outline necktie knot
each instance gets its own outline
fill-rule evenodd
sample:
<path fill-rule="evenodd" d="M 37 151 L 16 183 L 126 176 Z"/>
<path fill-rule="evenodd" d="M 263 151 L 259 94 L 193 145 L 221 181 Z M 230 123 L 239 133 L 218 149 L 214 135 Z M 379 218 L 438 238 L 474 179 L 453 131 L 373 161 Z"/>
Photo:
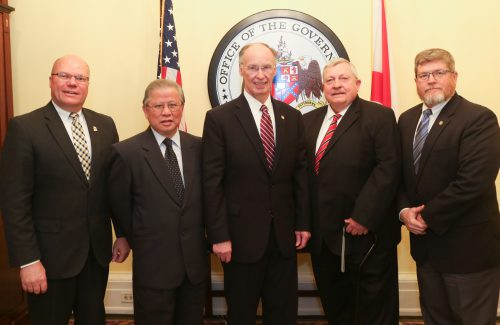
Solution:
<path fill-rule="evenodd" d="M 173 143 L 172 139 L 171 139 L 167 137 L 163 140 L 163 143 L 168 147 L 172 147 L 172 141 Z"/>
<path fill-rule="evenodd" d="M 338 113 L 334 115 L 332 121 L 332 123 L 337 123 L 339 119 L 340 119 L 342 115 Z"/>
<path fill-rule="evenodd" d="M 267 113 L 268 115 L 268 109 L 266 105 L 262 105 L 260 109 L 262 112 L 262 113 L 266 114 Z"/>
<path fill-rule="evenodd" d="M 432 110 L 430 109 L 426 109 L 423 111 L 423 115 L 428 118 L 431 114 L 432 116 Z"/>

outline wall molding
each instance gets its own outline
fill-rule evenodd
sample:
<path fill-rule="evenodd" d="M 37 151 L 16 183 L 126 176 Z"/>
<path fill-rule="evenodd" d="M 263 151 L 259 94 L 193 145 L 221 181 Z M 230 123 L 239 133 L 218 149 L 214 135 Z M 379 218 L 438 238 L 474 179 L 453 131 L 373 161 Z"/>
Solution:
<path fill-rule="evenodd" d="M 132 276 L 131 272 L 111 272 L 109 276 L 108 286 L 106 291 L 105 304 L 107 314 L 122 314 L 126 315 L 133 314 L 133 306 L 132 299 L 128 299 L 132 294 Z M 415 273 L 399 273 L 400 309 L 401 316 L 421 316 L 418 300 L 418 287 Z M 322 309 L 318 298 L 310 297 L 299 298 L 299 315 L 322 315 Z M 299 272 L 299 290 L 315 290 L 315 282 L 312 272 Z M 215 297 L 213 300 L 214 315 L 225 314 L 226 308 L 224 298 L 219 298 Z M 223 289 L 223 276 L 222 272 L 212 272 L 212 285 L 214 289 Z"/>
<path fill-rule="evenodd" d="M 105 301 L 106 314 L 114 314 L 129 315 L 133 314 L 132 287 L 132 276 L 131 272 L 110 272 Z M 400 316 L 421 316 L 419 303 L 417 279 L 416 274 L 412 272 L 399 272 L 399 290 L 400 312 Z M 322 310 L 319 298 L 309 297 L 304 297 L 299 299 L 299 315 L 322 315 Z M 316 289 L 313 272 L 299 272 L 299 290 L 312 290 Z M 226 311 L 226 307 L 224 298 L 216 297 L 213 300 L 213 305 L 214 315 L 224 315 Z M 222 272 L 212 272 L 212 283 L 213 289 L 219 290 L 223 289 L 223 276 Z M 497 311 L 497 316 L 500 316 L 500 302 Z"/>

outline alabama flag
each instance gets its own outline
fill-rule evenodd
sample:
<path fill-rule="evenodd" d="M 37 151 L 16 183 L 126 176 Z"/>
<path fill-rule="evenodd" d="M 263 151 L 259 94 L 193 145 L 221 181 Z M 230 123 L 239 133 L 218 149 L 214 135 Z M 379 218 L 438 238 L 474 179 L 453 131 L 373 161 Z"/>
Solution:
<path fill-rule="evenodd" d="M 373 33 L 372 40 L 373 44 L 372 49 L 373 57 L 371 97 L 371 100 L 379 103 L 385 106 L 393 108 L 397 116 L 396 103 L 396 98 L 395 83 L 392 77 L 393 70 L 390 59 L 385 10 L 384 0 L 372 0 L 373 24 Z"/>

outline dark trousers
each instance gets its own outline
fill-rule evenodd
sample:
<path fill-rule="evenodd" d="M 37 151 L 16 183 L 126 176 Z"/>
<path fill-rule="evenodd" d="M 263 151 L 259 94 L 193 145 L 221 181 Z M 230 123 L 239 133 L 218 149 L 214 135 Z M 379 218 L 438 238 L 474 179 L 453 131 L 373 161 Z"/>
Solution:
<path fill-rule="evenodd" d="M 376 246 L 368 256 L 360 269 L 360 264 L 364 256 L 346 256 L 345 272 L 341 273 L 341 261 L 340 256 L 333 254 L 324 244 L 319 254 L 311 254 L 313 269 L 323 308 L 329 324 L 334 325 L 394 325 L 399 324 L 398 272 L 397 265 L 397 252 L 395 246 L 389 249 Z"/>
<path fill-rule="evenodd" d="M 500 267 L 497 267 L 476 273 L 462 274 L 451 274 L 439 272 L 427 263 L 422 265 L 417 266 L 417 273 L 420 296 L 420 303 L 425 325 L 492 325 L 496 324 L 496 316 L 499 297 L 500 273 Z"/>
<path fill-rule="evenodd" d="M 141 287 L 134 284 L 134 317 L 135 325 L 199 325 L 203 323 L 203 312 L 205 292 L 205 282 L 197 284 L 192 284 L 186 276 L 184 280 L 179 287 L 167 290 Z"/>
<path fill-rule="evenodd" d="M 46 293 L 37 295 L 33 294 L 28 294 L 28 308 L 32 325 L 67 325 L 70 317 L 73 311 L 75 321 L 75 325 L 105 325 L 105 320 L 104 299 L 109 271 L 108 267 L 102 267 L 96 260 L 91 252 L 82 271 L 77 276 L 66 279 L 48 279 L 48 289 Z"/>
<path fill-rule="evenodd" d="M 263 316 L 263 323 L 267 325 L 296 325 L 298 302 L 298 296 L 297 289 L 298 283 L 296 255 L 288 258 L 281 255 L 274 238 L 274 231 L 272 230 L 266 254 L 256 263 L 241 263 L 233 261 L 227 264 L 223 263 L 224 271 L 224 283 L 226 299 L 228 307 L 228 325 L 255 325 L 257 309 L 260 297 L 262 302 Z"/>

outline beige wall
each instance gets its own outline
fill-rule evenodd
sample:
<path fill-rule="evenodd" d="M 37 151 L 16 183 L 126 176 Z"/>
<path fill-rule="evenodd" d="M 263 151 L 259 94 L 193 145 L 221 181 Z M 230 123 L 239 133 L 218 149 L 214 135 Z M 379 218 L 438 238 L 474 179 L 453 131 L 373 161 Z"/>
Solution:
<path fill-rule="evenodd" d="M 16 115 L 28 112 L 49 102 L 48 78 L 53 60 L 63 54 L 75 53 L 87 60 L 91 68 L 91 84 L 86 106 L 112 116 L 117 124 L 121 139 L 126 138 L 146 128 L 140 107 L 143 89 L 156 76 L 156 68 L 159 21 L 159 0 L 140 1 L 124 0 L 12 0 L 8 3 L 16 9 L 11 16 L 11 26 L 14 92 L 14 111 Z M 386 0 L 390 39 L 401 112 L 418 102 L 414 87 L 412 61 L 418 51 L 431 47 L 442 47 L 454 53 L 459 74 L 458 92 L 469 99 L 489 107 L 500 116 L 498 76 L 500 76 L 499 42 L 497 32 L 500 28 L 500 3 L 496 0 L 484 0 L 472 2 L 468 0 Z M 339 1 L 254 0 L 250 1 L 218 0 L 174 0 L 178 43 L 184 88 L 187 99 L 185 112 L 190 132 L 201 136 L 205 111 L 210 108 L 207 90 L 207 71 L 213 51 L 225 33 L 240 20 L 259 11 L 284 8 L 298 10 L 313 16 L 329 26 L 342 41 L 351 59 L 357 66 L 363 83 L 360 92 L 361 97 L 369 98 L 371 67 L 371 0 Z M 413 272 L 414 265 L 408 253 L 406 230 L 402 229 L 406 237 L 400 247 L 400 271 Z M 112 266 L 113 271 L 130 270 L 130 263 Z"/>

